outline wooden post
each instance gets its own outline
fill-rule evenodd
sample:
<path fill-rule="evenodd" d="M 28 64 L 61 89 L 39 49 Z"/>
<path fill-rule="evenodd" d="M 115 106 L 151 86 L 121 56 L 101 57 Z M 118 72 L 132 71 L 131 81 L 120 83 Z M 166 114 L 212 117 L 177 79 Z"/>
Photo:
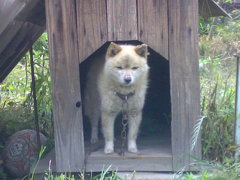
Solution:
<path fill-rule="evenodd" d="M 240 86 L 240 71 L 239 73 L 240 67 L 240 53 L 238 53 L 235 55 L 237 58 L 237 71 L 236 84 L 235 107 L 235 144 L 239 146 L 240 144 L 240 88 L 239 90 Z M 237 148 L 236 151 L 235 156 L 236 160 L 239 160 L 240 152 L 239 153 L 240 149 L 240 148 Z"/>
<path fill-rule="evenodd" d="M 46 0 L 46 12 L 50 54 L 50 63 L 52 83 L 53 108 L 55 141 L 56 163 L 56 168 L 57 172 L 78 172 L 84 167 L 84 149 L 83 134 L 82 115 L 80 91 L 79 66 L 76 18 L 75 5 L 75 1 L 71 0 Z"/>
<path fill-rule="evenodd" d="M 169 50 L 171 95 L 172 125 L 172 141 L 173 163 L 173 167 L 174 171 L 181 170 L 184 166 L 189 165 L 191 160 L 189 154 L 192 154 L 198 157 L 201 157 L 200 144 L 200 140 L 197 144 L 194 152 L 191 152 L 191 140 L 193 128 L 196 122 L 200 117 L 200 90 L 199 75 L 198 52 L 198 0 L 168 0 L 169 32 Z M 190 170 L 188 168 L 184 170 Z"/>
<path fill-rule="evenodd" d="M 32 44 L 29 51 L 30 55 L 31 72 L 32 81 L 31 84 L 32 93 L 34 102 L 34 119 L 36 131 L 36 135 L 38 150 L 39 153 L 41 148 L 40 136 L 39 127 L 38 110 L 37 101 L 36 92 L 35 79 L 34 66 L 34 62 L 33 51 Z"/>

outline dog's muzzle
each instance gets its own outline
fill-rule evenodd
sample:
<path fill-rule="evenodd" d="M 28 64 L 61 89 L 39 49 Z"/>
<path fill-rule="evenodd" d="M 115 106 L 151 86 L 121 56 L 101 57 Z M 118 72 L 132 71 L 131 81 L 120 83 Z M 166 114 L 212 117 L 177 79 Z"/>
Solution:
<path fill-rule="evenodd" d="M 132 79 L 131 76 L 125 76 L 124 78 L 124 82 L 127 84 L 131 83 Z"/>

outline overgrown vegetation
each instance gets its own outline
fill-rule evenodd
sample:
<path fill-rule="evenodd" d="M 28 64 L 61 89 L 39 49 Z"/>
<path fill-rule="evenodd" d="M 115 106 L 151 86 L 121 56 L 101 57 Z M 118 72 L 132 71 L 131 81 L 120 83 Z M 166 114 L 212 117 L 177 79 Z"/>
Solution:
<path fill-rule="evenodd" d="M 110 171 L 111 166 L 107 167 L 103 167 L 103 169 L 101 173 L 87 173 L 83 172 L 75 173 L 63 173 L 57 174 L 52 172 L 51 162 L 50 160 L 48 169 L 42 176 L 42 174 L 37 176 L 39 177 L 36 179 L 52 180 L 86 180 L 84 179 L 91 180 L 122 180 L 117 176 L 117 172 L 115 171 Z M 44 154 L 46 150 L 46 147 L 42 147 L 39 153 L 39 155 L 38 160 L 33 168 L 32 174 L 30 174 L 23 178 L 24 179 L 34 180 L 35 179 L 37 175 L 35 173 L 37 167 L 40 160 Z M 132 177 L 134 177 L 134 173 L 133 172 Z"/>
<path fill-rule="evenodd" d="M 201 94 L 201 109 L 202 115 L 206 117 L 202 119 L 202 152 L 204 161 L 192 157 L 195 161 L 194 165 L 197 165 L 200 169 L 201 174 L 197 176 L 191 173 L 182 176 L 183 179 L 192 180 L 235 180 L 240 179 L 240 163 L 234 159 L 234 152 L 236 147 L 234 143 L 234 131 L 235 109 L 235 97 L 236 75 L 236 57 L 233 57 L 235 53 L 240 50 L 240 10 L 231 10 L 232 19 L 220 17 L 204 19 L 200 18 L 199 29 L 200 34 L 199 51 L 199 55 Z"/>
<path fill-rule="evenodd" d="M 0 99 L 0 130 L 1 134 L 0 135 L 1 139 L 3 139 L 7 136 L 19 130 L 29 128 L 34 129 L 33 104 L 31 85 L 31 79 L 30 58 L 28 52 L 17 65 L 14 69 L 0 86 L 0 90 L 1 94 Z M 47 35 L 45 32 L 38 41 L 33 45 L 34 53 L 35 72 L 36 80 L 36 89 L 38 105 L 40 123 L 40 127 L 41 131 L 47 135 L 52 135 L 51 130 L 51 113 L 52 105 L 50 93 L 51 91 L 51 87 L 49 71 L 49 61 L 48 52 Z"/>
<path fill-rule="evenodd" d="M 240 20 L 234 20 L 226 18 L 218 18 L 215 25 L 216 27 L 210 40 L 209 34 L 205 34 L 200 36 L 199 50 L 200 54 L 200 70 L 201 92 L 201 106 L 202 114 L 207 117 L 203 123 L 202 139 L 203 149 L 202 149 L 204 158 L 211 160 L 219 160 L 221 161 L 227 157 L 231 157 L 232 153 L 230 150 L 232 145 L 234 145 L 234 118 L 235 108 L 234 110 L 235 102 L 236 68 L 236 59 L 234 55 L 240 48 Z"/>

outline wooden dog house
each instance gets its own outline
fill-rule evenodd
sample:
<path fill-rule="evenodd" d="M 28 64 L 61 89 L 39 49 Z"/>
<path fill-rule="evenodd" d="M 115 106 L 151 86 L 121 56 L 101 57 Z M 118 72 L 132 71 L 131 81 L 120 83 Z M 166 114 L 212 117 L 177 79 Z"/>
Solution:
<path fill-rule="evenodd" d="M 121 169 L 121 164 L 132 164 L 127 170 L 143 170 L 140 164 L 144 165 L 145 170 L 153 170 L 166 171 L 178 170 L 184 166 L 189 164 L 191 160 L 188 154 L 192 154 L 197 157 L 201 157 L 199 141 L 193 153 L 190 150 L 191 138 L 193 127 L 200 115 L 199 95 L 200 97 L 198 62 L 198 37 L 197 33 L 198 27 L 198 0 L 192 0 L 122 0 L 118 1 L 112 0 L 88 0 L 76 1 L 52 0 L 46 2 L 47 27 L 49 35 L 50 52 L 54 105 L 55 144 L 56 162 L 56 170 L 61 172 L 70 171 L 78 171 L 85 166 L 90 167 L 97 164 L 101 164 L 96 170 L 101 171 L 104 165 L 115 163 L 119 171 L 127 169 Z M 155 51 L 165 58 L 169 60 L 170 68 L 171 106 L 171 135 L 171 144 L 170 155 L 166 156 L 157 156 L 153 155 L 141 158 L 132 157 L 124 158 L 119 157 L 113 161 L 111 156 L 102 157 L 96 162 L 97 156 L 92 157 L 86 157 L 84 145 L 81 98 L 80 92 L 79 69 L 79 65 L 105 43 L 111 41 L 127 41 L 130 40 L 137 40 L 147 44 Z"/>
<path fill-rule="evenodd" d="M 193 152 L 190 150 L 193 127 L 200 115 L 199 99 L 200 99 L 198 63 L 198 12 L 210 15 L 225 15 L 216 8 L 216 4 L 209 6 L 209 10 L 215 10 L 210 13 L 204 7 L 209 0 L 105 0 L 45 0 L 46 16 L 49 39 L 50 59 L 53 92 L 55 141 L 55 152 L 50 153 L 45 160 L 40 162 L 40 166 L 48 167 L 48 160 L 52 158 L 55 171 L 60 172 L 77 172 L 86 167 L 87 170 L 101 171 L 104 165 L 114 164 L 119 167 L 117 171 L 126 170 L 159 171 L 176 171 L 191 162 L 190 154 L 201 158 L 200 142 L 198 142 Z M 129 155 L 124 158 L 116 155 L 110 156 L 95 153 L 90 155 L 85 147 L 82 114 L 82 104 L 80 91 L 81 85 L 79 74 L 81 64 L 88 61 L 89 57 L 98 49 L 110 41 L 138 42 L 147 43 L 153 53 L 156 53 L 166 60 L 161 64 L 167 71 L 170 88 L 169 94 L 171 106 L 171 138 L 166 146 L 162 144 L 155 146 L 161 149 L 163 153 L 150 152 L 146 149 L 145 155 Z M 43 32 L 45 21 L 38 21 L 37 17 L 43 17 L 44 12 L 35 9 L 44 7 L 43 1 L 31 0 L 32 4 L 25 2 L 12 0 L 11 3 L 26 3 L 18 5 L 22 8 L 13 12 L 21 12 L 26 4 L 25 12 L 21 13 L 14 19 L 14 23 L 6 22 L 0 29 L 0 39 L 6 39 L 1 47 L 0 72 L 0 82 L 4 79 L 27 50 L 30 44 Z M 24 25 L 18 27 L 21 35 L 17 40 L 17 30 L 13 28 L 18 20 Z M 147 140 L 145 145 L 155 147 L 151 141 Z M 28 31 L 35 32 L 30 38 Z M 11 56 L 5 56 L 6 52 L 11 52 Z M 13 52 L 13 45 L 17 42 L 16 46 Z M 8 30 L 14 29 L 14 33 Z M 31 13 L 36 15 L 30 17 Z M 11 1 L 2 1 L 6 3 Z"/>

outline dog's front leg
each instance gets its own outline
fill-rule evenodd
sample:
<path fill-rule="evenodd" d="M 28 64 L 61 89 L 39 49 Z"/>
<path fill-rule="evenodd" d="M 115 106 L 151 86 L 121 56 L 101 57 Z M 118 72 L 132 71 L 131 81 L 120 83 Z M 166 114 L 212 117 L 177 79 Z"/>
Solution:
<path fill-rule="evenodd" d="M 106 154 L 113 153 L 114 151 L 114 141 L 113 143 L 114 137 L 114 124 L 115 118 L 117 114 L 117 113 L 107 111 L 103 111 L 102 114 L 102 124 L 103 132 L 105 140 L 105 146 L 104 151 Z"/>
<path fill-rule="evenodd" d="M 128 151 L 134 153 L 136 153 L 138 151 L 136 143 L 137 136 L 138 134 L 138 130 L 141 122 L 142 116 L 142 112 L 135 112 L 133 113 L 129 113 L 129 125 L 128 142 Z"/>

